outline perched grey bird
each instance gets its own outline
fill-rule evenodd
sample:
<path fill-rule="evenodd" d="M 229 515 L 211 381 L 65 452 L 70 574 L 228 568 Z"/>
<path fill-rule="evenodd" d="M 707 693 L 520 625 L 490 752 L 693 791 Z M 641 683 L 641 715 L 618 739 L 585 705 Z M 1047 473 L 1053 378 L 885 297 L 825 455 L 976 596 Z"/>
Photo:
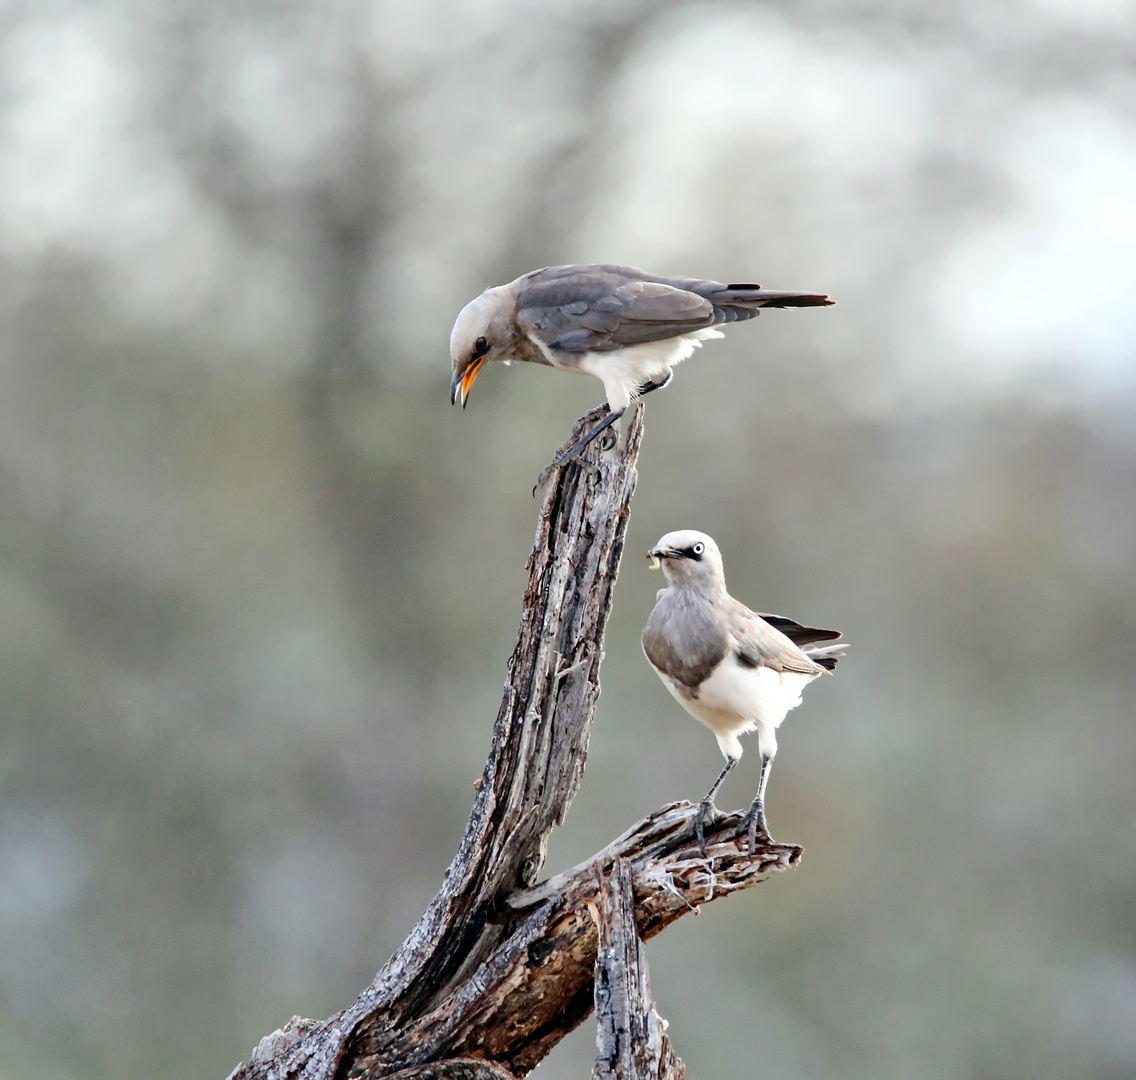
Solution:
<path fill-rule="evenodd" d="M 725 284 L 714 281 L 654 275 L 631 267 L 612 264 L 551 266 L 525 274 L 508 284 L 488 289 L 460 311 L 451 335 L 452 378 L 450 402 L 465 405 L 473 383 L 487 362 L 516 360 L 544 364 L 560 370 L 594 375 L 603 381 L 611 413 L 552 464 L 562 464 L 619 419 L 637 396 L 665 386 L 675 367 L 707 339 L 723 336 L 716 326 L 755 317 L 762 307 L 804 307 L 834 304 L 825 294 L 763 290 L 756 284 Z"/>
<path fill-rule="evenodd" d="M 754 613 L 727 593 L 720 551 L 711 536 L 690 529 L 665 534 L 648 554 L 653 568 L 661 565 L 669 587 L 660 591 L 641 638 L 645 655 L 669 691 L 690 715 L 713 732 L 727 763 L 702 802 L 695 826 L 699 845 L 705 854 L 704 824 L 718 813 L 712 801 L 722 782 L 743 754 L 738 735 L 756 729 L 762 762 L 758 791 L 746 816 L 749 854 L 752 858 L 757 831 L 768 837 L 764 801 L 771 763 L 777 749 L 776 730 L 790 710 L 800 704 L 803 688 L 816 677 L 834 668 L 844 645 L 818 647 L 815 643 L 842 637 L 839 631 L 811 628 L 781 616 Z"/>

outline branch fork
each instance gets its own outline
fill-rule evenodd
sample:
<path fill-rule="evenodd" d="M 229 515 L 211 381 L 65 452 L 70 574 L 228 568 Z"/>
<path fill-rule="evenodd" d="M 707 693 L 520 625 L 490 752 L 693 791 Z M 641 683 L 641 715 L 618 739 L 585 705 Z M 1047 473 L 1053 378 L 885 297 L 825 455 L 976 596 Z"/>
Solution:
<path fill-rule="evenodd" d="M 550 468 L 531 555 L 521 623 L 493 733 L 492 747 L 462 840 L 439 892 L 404 943 L 350 1008 L 322 1022 L 297 1018 L 262 1041 L 229 1080 L 338 1080 L 391 1077 L 401 1080 L 505 1080 L 524 1075 L 596 1008 L 600 1031 L 594 1078 L 673 1080 L 684 1075 L 651 1001 L 642 943 L 683 915 L 798 864 L 800 847 L 760 842 L 751 859 L 739 831 L 744 814 L 725 815 L 706 830 L 706 856 L 699 850 L 693 827 L 700 808 L 686 801 L 668 804 L 638 822 L 585 862 L 539 884 L 549 833 L 563 821 L 582 776 L 599 688 L 603 638 L 625 537 L 642 433 L 642 409 L 625 416 L 625 437 L 610 452 L 590 445 L 582 457 Z M 603 406 L 578 420 L 573 440 L 603 417 Z"/>

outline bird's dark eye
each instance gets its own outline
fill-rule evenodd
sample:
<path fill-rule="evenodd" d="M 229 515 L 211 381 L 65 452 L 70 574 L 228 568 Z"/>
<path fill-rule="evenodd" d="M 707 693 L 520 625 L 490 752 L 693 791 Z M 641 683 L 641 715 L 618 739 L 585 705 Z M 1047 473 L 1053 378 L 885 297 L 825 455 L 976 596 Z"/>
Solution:
<path fill-rule="evenodd" d="M 690 549 L 691 554 L 694 558 L 698 558 L 705 552 L 705 545 L 701 542 L 696 542 Z"/>
<path fill-rule="evenodd" d="M 489 344 L 487 340 L 483 335 L 477 338 L 474 347 L 473 358 L 476 359 L 486 354 L 489 350 Z"/>

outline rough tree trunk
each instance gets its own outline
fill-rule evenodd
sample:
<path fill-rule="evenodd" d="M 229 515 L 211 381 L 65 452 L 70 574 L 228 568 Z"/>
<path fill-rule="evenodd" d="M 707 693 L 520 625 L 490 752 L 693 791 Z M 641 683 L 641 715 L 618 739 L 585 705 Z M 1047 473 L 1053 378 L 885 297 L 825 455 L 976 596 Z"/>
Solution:
<path fill-rule="evenodd" d="M 602 911 L 612 913 L 609 931 L 623 944 L 601 968 L 603 978 L 636 989 L 635 1008 L 650 1004 L 632 937 L 648 938 L 688 911 L 797 863 L 801 849 L 783 845 L 759 846 L 752 861 L 735 834 L 742 817 L 729 816 L 707 831 L 708 859 L 693 842 L 693 805 L 673 803 L 642 820 L 582 865 L 537 886 L 551 829 L 562 822 L 582 776 L 599 685 L 604 631 L 623 547 L 642 431 L 642 409 L 635 409 L 620 447 L 608 452 L 592 446 L 585 459 L 554 470 L 546 488 L 528 571 L 521 624 L 493 734 L 492 748 L 461 844 L 438 894 L 404 943 L 350 1008 L 322 1022 L 296 1018 L 263 1040 L 229 1080 L 324 1080 L 397 1076 L 402 1080 L 504 1080 L 527 1073 L 591 1012 Z M 576 431 L 605 416 L 606 405 L 580 418 Z M 636 1077 L 611 1060 L 604 1076 Z M 634 934 L 630 928 L 630 887 L 634 894 Z M 614 872 L 620 885 L 606 885 Z"/>
<path fill-rule="evenodd" d="M 594 1001 L 597 1018 L 597 1056 L 592 1080 L 685 1080 L 685 1067 L 674 1053 L 666 1033 L 667 1024 L 654 1008 L 644 948 L 636 930 L 633 876 L 630 864 L 617 858 L 609 876 L 598 870 L 600 892 L 597 913 L 599 945 L 595 971 Z"/>

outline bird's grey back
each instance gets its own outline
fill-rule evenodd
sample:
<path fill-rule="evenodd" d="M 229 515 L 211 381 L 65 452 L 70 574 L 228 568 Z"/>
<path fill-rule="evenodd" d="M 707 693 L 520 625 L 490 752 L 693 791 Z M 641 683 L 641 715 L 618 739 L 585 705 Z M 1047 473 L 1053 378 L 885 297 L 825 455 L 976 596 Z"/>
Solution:
<path fill-rule="evenodd" d="M 614 264 L 552 266 L 525 275 L 513 282 L 518 322 L 552 349 L 572 352 L 616 350 L 633 344 L 662 340 L 725 323 L 750 319 L 758 314 L 762 305 L 819 306 L 830 302 L 822 295 L 761 290 L 756 284 L 725 284 L 711 280 L 655 275 L 635 268 Z"/>

